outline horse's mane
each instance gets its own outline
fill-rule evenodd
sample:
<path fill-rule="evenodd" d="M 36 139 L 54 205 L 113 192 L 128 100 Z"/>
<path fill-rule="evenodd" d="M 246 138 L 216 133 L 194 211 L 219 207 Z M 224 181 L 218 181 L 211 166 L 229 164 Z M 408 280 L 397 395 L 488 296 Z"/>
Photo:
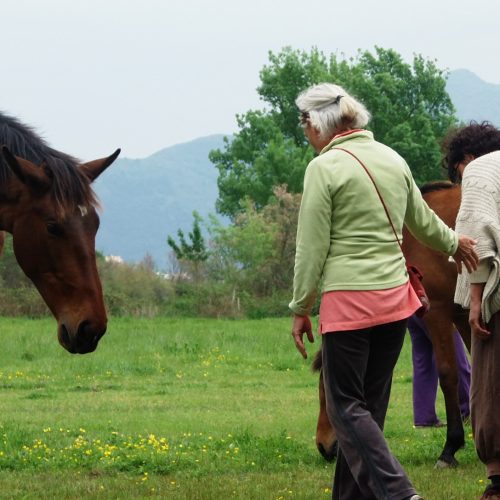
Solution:
<path fill-rule="evenodd" d="M 78 205 L 89 206 L 97 206 L 97 201 L 88 179 L 78 167 L 79 161 L 75 158 L 52 148 L 30 127 L 23 124 L 15 118 L 0 112 L 0 145 L 6 145 L 12 153 L 37 165 L 44 164 L 52 178 L 51 185 L 51 195 L 56 205 L 58 212 L 62 215 L 75 209 Z M 0 186 L 4 185 L 7 180 L 13 175 L 11 170 L 0 153 Z"/>
<path fill-rule="evenodd" d="M 453 183 L 449 181 L 432 181 L 434 182 L 429 182 L 419 187 L 422 195 L 432 192 L 456 187 L 456 184 Z"/>

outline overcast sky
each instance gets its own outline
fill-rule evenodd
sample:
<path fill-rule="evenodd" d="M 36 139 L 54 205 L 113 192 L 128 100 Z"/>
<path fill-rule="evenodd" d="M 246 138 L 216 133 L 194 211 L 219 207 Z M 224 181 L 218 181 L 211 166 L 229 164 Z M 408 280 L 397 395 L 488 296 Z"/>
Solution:
<path fill-rule="evenodd" d="M 1 0 L 1 48 L 0 109 L 35 127 L 53 147 L 85 159 L 107 155 L 117 147 L 122 147 L 122 156 L 136 158 L 145 157 L 165 147 L 206 135 L 236 132 L 235 114 L 262 107 L 256 92 L 259 71 L 268 60 L 268 50 L 278 51 L 285 46 L 308 50 L 315 46 L 324 52 L 352 55 L 359 49 L 373 49 L 374 45 L 397 50 L 409 61 L 414 52 L 438 61 L 438 67 L 450 69 L 467 68 L 487 82 L 500 84 L 500 2 L 493 0 L 464 1 L 460 0 L 361 0 L 345 2 L 320 0 Z"/>

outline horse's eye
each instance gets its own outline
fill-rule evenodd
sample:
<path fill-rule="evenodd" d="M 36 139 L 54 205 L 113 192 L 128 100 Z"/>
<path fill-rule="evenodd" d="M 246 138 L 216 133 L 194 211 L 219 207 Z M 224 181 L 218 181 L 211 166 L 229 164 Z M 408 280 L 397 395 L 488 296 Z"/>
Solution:
<path fill-rule="evenodd" d="M 59 236 L 63 234 L 63 230 L 61 226 L 58 224 L 54 222 L 47 222 L 46 225 L 47 230 L 50 234 L 55 236 Z"/>

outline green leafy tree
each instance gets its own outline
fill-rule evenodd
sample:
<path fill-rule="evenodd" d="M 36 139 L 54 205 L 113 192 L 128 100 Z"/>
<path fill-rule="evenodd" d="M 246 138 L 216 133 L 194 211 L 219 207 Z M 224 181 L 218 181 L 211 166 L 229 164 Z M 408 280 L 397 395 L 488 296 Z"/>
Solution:
<path fill-rule="evenodd" d="M 243 212 L 239 214 L 232 225 L 223 225 L 215 218 L 211 216 L 209 228 L 211 240 L 211 258 L 209 262 L 209 276 L 212 280 L 225 282 L 231 286 L 234 294 L 238 294 L 243 290 L 261 295 L 268 286 L 268 274 L 265 268 L 274 252 L 274 237 L 276 230 L 276 225 L 268 223 L 256 209 L 254 204 L 247 199 Z M 258 282 L 256 291 L 255 282 Z"/>
<path fill-rule="evenodd" d="M 288 193 L 284 186 L 276 186 L 273 191 L 273 196 L 269 204 L 261 210 L 257 210 L 254 203 L 247 199 L 244 206 L 245 210 L 237 216 L 233 224 L 226 227 L 212 217 L 209 227 L 211 238 L 211 250 L 209 262 L 209 279 L 228 282 L 237 293 L 245 292 L 258 297 L 269 296 L 280 290 L 289 290 L 292 282 L 297 216 L 300 203 L 300 195 Z"/>
<path fill-rule="evenodd" d="M 201 227 L 202 218 L 195 210 L 193 213 L 193 226 L 192 231 L 188 233 L 189 241 L 187 241 L 183 231 L 180 228 L 177 232 L 179 240 L 178 245 L 171 236 L 167 236 L 167 243 L 172 249 L 179 262 L 186 263 L 197 281 L 201 275 L 201 264 L 208 259 L 208 253 L 203 235 L 202 236 Z"/>
<path fill-rule="evenodd" d="M 240 131 L 232 140 L 225 138 L 225 151 L 215 150 L 210 153 L 210 158 L 219 170 L 218 184 L 219 196 L 216 205 L 218 212 L 233 217 L 244 210 L 245 198 L 250 197 L 254 203 L 256 208 L 260 209 L 268 203 L 272 195 L 272 188 L 277 185 L 286 184 L 292 192 L 301 192 L 305 166 L 313 157 L 313 151 L 306 146 L 302 138 L 302 144 L 298 145 L 294 138 L 285 135 L 272 116 L 261 111 L 251 111 L 237 118 Z M 296 112 L 293 120 L 297 122 Z"/>
<path fill-rule="evenodd" d="M 266 106 L 265 110 L 248 112 L 237 117 L 239 132 L 230 140 L 226 138 L 223 150 L 213 150 L 209 157 L 219 170 L 217 211 L 233 218 L 244 209 L 244 198 L 250 197 L 258 210 L 268 204 L 273 195 L 273 187 L 285 183 L 291 193 L 301 192 L 304 169 L 314 154 L 305 139 L 298 121 L 295 99 L 300 92 L 313 84 L 321 82 L 333 82 L 342 86 L 365 104 L 373 116 L 369 126 L 378 140 L 394 148 L 407 160 L 418 183 L 443 177 L 440 167 L 440 143 L 449 128 L 456 124 L 453 105 L 446 91 L 446 73 L 438 68 L 434 62 L 417 55 L 411 64 L 405 62 L 399 54 L 391 49 L 376 48 L 374 54 L 368 51 L 360 51 L 355 58 L 347 59 L 333 54 L 328 57 L 316 49 L 306 52 L 285 48 L 279 54 L 269 53 L 269 63 L 260 72 L 261 84 L 257 90 Z"/>

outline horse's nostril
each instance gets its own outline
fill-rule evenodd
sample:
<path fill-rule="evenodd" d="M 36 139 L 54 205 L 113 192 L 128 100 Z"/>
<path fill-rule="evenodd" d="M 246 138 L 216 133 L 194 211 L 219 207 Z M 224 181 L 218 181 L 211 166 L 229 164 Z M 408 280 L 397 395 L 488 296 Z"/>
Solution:
<path fill-rule="evenodd" d="M 106 330 L 106 325 L 94 324 L 90 320 L 85 320 L 80 323 L 78 330 L 78 337 L 80 341 L 84 341 L 89 342 L 96 345 L 104 334 Z"/>
<path fill-rule="evenodd" d="M 67 345 L 70 345 L 70 338 L 69 333 L 67 329 L 63 323 L 60 328 L 60 334 L 62 342 Z"/>
<path fill-rule="evenodd" d="M 67 328 L 64 324 L 60 324 L 60 326 L 58 330 L 58 335 L 60 344 L 69 352 L 73 354 L 76 353 L 70 334 Z"/>
<path fill-rule="evenodd" d="M 90 322 L 87 320 L 85 320 L 81 322 L 78 328 L 78 336 L 79 338 L 84 337 L 87 335 L 87 332 L 90 328 Z"/>

